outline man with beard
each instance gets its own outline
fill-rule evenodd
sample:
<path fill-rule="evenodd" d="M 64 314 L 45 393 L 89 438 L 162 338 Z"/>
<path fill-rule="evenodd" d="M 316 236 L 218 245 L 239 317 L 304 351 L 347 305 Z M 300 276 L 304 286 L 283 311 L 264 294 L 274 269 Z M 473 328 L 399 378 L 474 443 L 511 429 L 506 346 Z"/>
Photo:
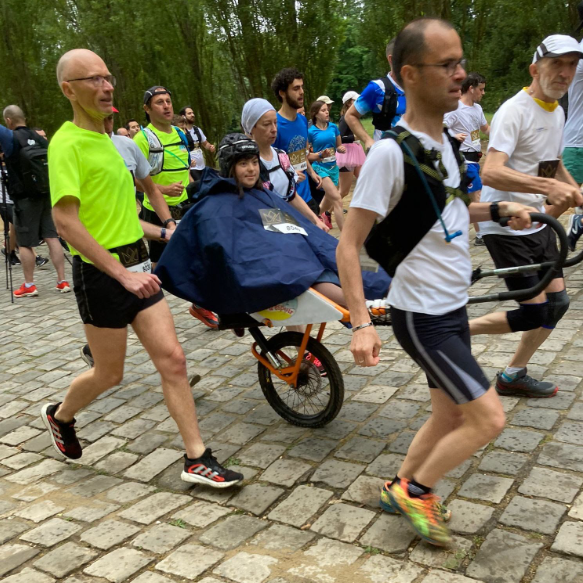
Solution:
<path fill-rule="evenodd" d="M 191 153 L 192 160 L 190 172 L 193 180 L 200 180 L 203 172 L 206 166 L 202 149 L 203 148 L 214 154 L 215 150 L 215 146 L 208 141 L 201 128 L 197 127 L 194 123 L 195 119 L 195 114 L 191 106 L 185 106 L 180 110 L 180 114 L 185 118 L 185 133 L 192 138 L 193 146 Z"/>
<path fill-rule="evenodd" d="M 557 217 L 569 207 L 580 204 L 582 199 L 579 187 L 560 160 L 565 116 L 557 101 L 566 93 L 575 73 L 582 54 L 580 45 L 574 38 L 564 35 L 550 35 L 538 46 L 529 70 L 533 82 L 502 105 L 493 119 L 488 154 L 482 173 L 485 186 L 481 198 L 483 202 L 509 201 L 520 202 Z M 486 315 L 470 322 L 471 335 L 523 331 L 521 341 L 508 367 L 497 375 L 496 388 L 499 394 L 531 397 L 551 397 L 559 390 L 554 382 L 536 380 L 527 374 L 527 364 L 538 348 L 549 336 L 569 307 L 569 300 L 561 272 L 542 293 L 532 299 L 520 303 L 518 309 Z M 552 230 L 544 225 L 534 225 L 528 229 L 516 231 L 492 221 L 479 223 L 485 243 L 497 268 L 552 261 L 558 257 L 556 238 Z M 520 290 L 535 286 L 544 272 L 506 277 L 505 282 L 509 290 Z"/>
<path fill-rule="evenodd" d="M 277 137 L 273 146 L 285 151 L 298 175 L 297 192 L 316 215 L 320 214 L 319 206 L 312 198 L 309 185 L 305 173 L 306 170 L 319 189 L 322 180 L 313 170 L 307 158 L 308 130 L 308 121 L 303 115 L 298 115 L 298 110 L 304 106 L 304 93 L 303 74 L 294 68 L 281 69 L 272 82 L 271 87 L 276 97 L 283 104 L 277 114 Z"/>

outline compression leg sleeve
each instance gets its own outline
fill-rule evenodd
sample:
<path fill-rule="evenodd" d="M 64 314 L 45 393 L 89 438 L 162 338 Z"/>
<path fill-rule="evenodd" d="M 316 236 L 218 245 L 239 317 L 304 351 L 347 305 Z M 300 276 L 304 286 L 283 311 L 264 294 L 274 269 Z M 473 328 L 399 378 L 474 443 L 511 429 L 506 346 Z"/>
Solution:
<path fill-rule="evenodd" d="M 512 332 L 533 330 L 545 325 L 548 320 L 548 311 L 549 301 L 536 304 L 520 304 L 518 309 L 507 312 L 508 323 Z"/>
<path fill-rule="evenodd" d="M 559 322 L 568 310 L 570 303 L 569 297 L 565 289 L 559 292 L 551 292 L 547 293 L 548 305 L 547 317 L 543 327 L 549 329 L 554 329 Z"/>

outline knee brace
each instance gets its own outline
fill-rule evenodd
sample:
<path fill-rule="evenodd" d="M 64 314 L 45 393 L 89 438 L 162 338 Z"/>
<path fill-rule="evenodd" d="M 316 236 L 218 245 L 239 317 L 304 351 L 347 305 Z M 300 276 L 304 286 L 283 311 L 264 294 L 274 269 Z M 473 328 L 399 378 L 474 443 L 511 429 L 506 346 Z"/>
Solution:
<path fill-rule="evenodd" d="M 565 289 L 559 292 L 547 292 L 548 306 L 547 316 L 543 327 L 549 329 L 554 329 L 559 321 L 560 321 L 567 311 L 570 304 L 570 299 Z"/>
<path fill-rule="evenodd" d="M 520 304 L 518 309 L 507 312 L 508 323 L 512 332 L 521 331 L 526 331 L 536 329 L 544 325 L 548 320 L 548 309 L 549 301 L 536 304 Z"/>

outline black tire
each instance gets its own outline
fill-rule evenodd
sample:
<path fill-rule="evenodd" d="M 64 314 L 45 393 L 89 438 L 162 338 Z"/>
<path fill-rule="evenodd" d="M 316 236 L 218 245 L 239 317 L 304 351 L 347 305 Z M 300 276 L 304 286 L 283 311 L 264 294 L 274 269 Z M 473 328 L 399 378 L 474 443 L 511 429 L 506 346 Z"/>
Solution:
<path fill-rule="evenodd" d="M 324 378 L 313 364 L 305 361 L 299 376 L 298 387 L 293 389 L 283 381 L 274 375 L 262 364 L 258 362 L 258 375 L 261 388 L 268 402 L 278 415 L 291 424 L 303 427 L 316 428 L 325 426 L 337 416 L 341 409 L 344 398 L 344 384 L 342 374 L 332 354 L 316 339 L 310 338 L 307 345 L 307 351 L 314 355 L 321 363 L 327 374 Z M 301 345 L 303 334 L 296 332 L 282 332 L 267 340 L 270 352 L 274 354 L 286 348 L 292 348 L 287 355 L 295 361 L 297 357 L 297 349 Z M 311 412 L 306 412 L 306 400 L 313 407 Z M 287 400 L 288 395 L 293 399 L 291 407 Z M 286 400 L 281 396 L 284 389 Z"/>

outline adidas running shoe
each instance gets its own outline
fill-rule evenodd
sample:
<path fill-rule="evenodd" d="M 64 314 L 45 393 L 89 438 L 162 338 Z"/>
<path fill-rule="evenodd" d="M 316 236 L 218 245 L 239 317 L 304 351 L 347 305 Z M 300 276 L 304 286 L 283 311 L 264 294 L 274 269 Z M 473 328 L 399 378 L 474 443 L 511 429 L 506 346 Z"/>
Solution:
<path fill-rule="evenodd" d="M 60 403 L 48 404 L 44 405 L 41 411 L 41 417 L 49 432 L 52 444 L 56 451 L 62 456 L 69 459 L 79 459 L 82 455 L 82 448 L 76 436 L 75 426 L 75 419 L 68 423 L 62 423 L 55 418 L 55 414 L 59 407 Z"/>
<path fill-rule="evenodd" d="M 200 458 L 194 459 L 189 459 L 185 453 L 184 457 L 185 463 L 181 478 L 184 481 L 192 483 L 203 484 L 216 488 L 226 488 L 241 482 L 244 478 L 243 474 L 228 469 L 222 466 L 212 454 L 212 450 L 208 447 Z"/>
<path fill-rule="evenodd" d="M 388 492 L 390 503 L 409 523 L 418 535 L 424 540 L 431 544 L 438 546 L 448 546 L 451 541 L 451 535 L 442 516 L 437 508 L 438 497 L 433 494 L 426 494 L 419 497 L 411 497 L 408 492 L 409 480 L 401 479 L 399 483 L 394 485 Z"/>
<path fill-rule="evenodd" d="M 387 481 L 381 491 L 380 504 L 379 502 L 381 508 L 388 513 L 393 514 L 399 514 L 399 512 L 392 504 L 389 497 L 389 489 L 393 482 L 391 481 Z M 442 517 L 445 522 L 448 522 L 451 518 L 451 511 L 447 507 L 436 500 L 437 511 Z"/>

